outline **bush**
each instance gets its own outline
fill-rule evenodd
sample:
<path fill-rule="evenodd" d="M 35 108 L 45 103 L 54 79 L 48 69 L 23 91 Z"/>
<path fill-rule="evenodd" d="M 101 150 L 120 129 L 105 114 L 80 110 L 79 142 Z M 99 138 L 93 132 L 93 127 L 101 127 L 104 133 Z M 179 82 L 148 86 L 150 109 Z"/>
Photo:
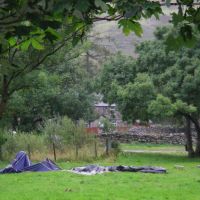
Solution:
<path fill-rule="evenodd" d="M 111 144 L 111 148 L 114 153 L 117 154 L 121 152 L 120 143 L 117 141 L 112 141 Z"/>
<path fill-rule="evenodd" d="M 85 125 L 84 121 L 80 120 L 79 123 L 75 124 L 72 120 L 67 117 L 59 118 L 61 117 L 54 119 L 53 119 L 46 122 L 43 130 L 48 143 L 49 144 L 50 144 L 54 153 L 54 158 L 56 161 L 56 149 L 60 151 L 64 150 L 65 147 L 69 147 L 74 149 L 75 154 L 76 158 L 78 157 L 80 148 L 84 147 L 83 146 L 93 142 L 93 140 L 94 136 L 86 132 Z"/>
<path fill-rule="evenodd" d="M 7 159 L 14 156 L 17 152 L 22 150 L 27 152 L 28 154 L 29 152 L 29 156 L 32 154 L 41 152 L 45 152 L 46 148 L 44 144 L 44 137 L 40 135 L 40 136 L 36 134 L 32 133 L 25 133 L 21 132 L 14 135 L 10 133 L 6 133 L 7 140 L 5 144 L 4 144 L 2 148 L 4 156 Z"/>
<path fill-rule="evenodd" d="M 40 160 L 46 157 L 52 158 L 56 158 L 64 160 L 68 159 L 69 160 L 81 159 L 82 160 L 90 160 L 97 157 L 102 155 L 104 152 L 104 147 L 99 144 L 98 138 L 96 138 L 94 134 L 88 133 L 86 132 L 85 123 L 81 120 L 76 124 L 70 119 L 66 117 L 60 118 L 46 121 L 42 134 L 19 132 L 15 134 L 8 132 L 9 131 L 4 131 L 3 135 L 7 140 L 2 146 L 3 159 L 10 160 L 15 156 L 17 152 L 22 150 L 27 152 L 32 160 Z"/>
<path fill-rule="evenodd" d="M 6 143 L 7 139 L 5 135 L 6 134 L 3 134 L 2 130 L 0 133 L 0 160 L 4 159 L 3 158 L 2 153 L 2 146 Z"/>

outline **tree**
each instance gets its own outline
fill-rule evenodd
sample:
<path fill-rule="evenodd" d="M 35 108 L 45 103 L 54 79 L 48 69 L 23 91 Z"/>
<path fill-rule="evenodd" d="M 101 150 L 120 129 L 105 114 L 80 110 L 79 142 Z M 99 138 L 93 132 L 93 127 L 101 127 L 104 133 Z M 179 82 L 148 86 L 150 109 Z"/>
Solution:
<path fill-rule="evenodd" d="M 161 13 L 162 15 L 162 8 L 161 10 L 162 3 L 145 0 L 141 1 L 121 1 L 99 0 L 85 0 L 84 2 L 80 0 L 72 0 L 68 1 L 62 0 L 39 0 L 35 1 L 2 0 L 0 6 L 0 12 L 1 46 L 1 55 L 10 48 L 6 46 L 9 42 L 12 48 L 17 45 L 31 45 L 36 49 L 40 47 L 39 43 L 47 39 L 52 42 L 58 39 L 57 30 L 61 28 L 65 25 L 67 35 L 73 34 L 74 42 L 80 39 L 80 35 L 76 35 L 76 29 L 81 27 L 83 35 L 87 29 L 86 27 L 90 26 L 95 22 L 101 20 L 108 20 L 106 21 L 119 20 L 118 24 L 122 27 L 125 34 L 129 34 L 133 30 L 139 37 L 142 33 L 142 29 L 138 21 L 142 18 L 148 18 L 154 15 L 157 19 Z M 179 13 L 173 12 L 172 22 L 176 29 L 177 34 L 171 35 L 169 37 L 169 43 L 173 40 L 177 39 L 175 44 L 183 42 L 194 41 L 195 37 L 195 29 L 199 29 L 199 9 L 192 0 L 177 0 L 178 12 Z M 171 0 L 166 0 L 166 4 L 170 5 Z M 101 16 L 104 12 L 105 15 Z"/>
<path fill-rule="evenodd" d="M 152 81 L 148 75 L 149 74 L 142 73 L 138 73 L 135 79 L 127 84 L 118 88 L 117 91 L 117 99 L 114 100 L 118 103 L 118 107 L 121 112 L 122 115 L 124 120 L 129 121 L 135 122 L 135 120 L 139 119 L 147 123 L 149 119 L 150 119 L 148 111 L 148 107 L 149 103 L 153 100 L 155 95 L 154 86 Z"/>
<path fill-rule="evenodd" d="M 23 88 L 19 91 L 15 91 L 9 101 L 7 107 L 3 120 L 12 121 L 12 128 L 15 129 L 17 128 L 24 131 L 29 131 L 33 129 L 42 129 L 39 125 L 43 123 L 46 118 L 52 118 L 56 116 L 64 116 L 66 115 L 75 121 L 81 119 L 88 121 L 95 118 L 93 109 L 94 99 L 92 81 L 92 79 L 87 71 L 82 54 L 90 47 L 83 45 L 79 45 L 69 52 L 68 49 L 61 49 L 54 55 L 40 66 L 40 70 L 38 70 L 26 77 L 29 87 Z M 20 124 L 16 121 L 20 117 Z"/>
<path fill-rule="evenodd" d="M 97 77 L 97 87 L 102 94 L 104 95 L 103 97 L 106 102 L 113 103 L 115 102 L 116 95 L 116 90 L 115 85 L 118 84 L 116 85 L 122 86 L 128 83 L 135 78 L 135 73 L 136 75 L 134 62 L 132 58 L 133 57 L 126 57 L 119 53 L 116 55 L 112 56 L 104 63 L 101 71 L 99 77 Z M 114 84 L 115 81 L 116 84 Z"/>
<path fill-rule="evenodd" d="M 43 130 L 46 136 L 48 142 L 52 145 L 54 154 L 54 158 L 56 161 L 56 148 L 57 148 L 63 145 L 73 145 L 75 149 L 75 154 L 77 159 L 79 153 L 79 149 L 88 142 L 89 142 L 92 136 L 86 132 L 85 125 L 85 121 L 81 120 L 77 123 L 73 122 L 70 118 L 66 117 L 61 117 L 63 118 L 58 117 L 47 121 Z"/>
<path fill-rule="evenodd" d="M 110 152 L 112 142 L 111 141 L 111 137 L 109 135 L 114 129 L 114 125 L 112 124 L 108 118 L 104 117 L 102 117 L 100 121 L 102 132 L 103 130 L 103 133 L 107 134 L 106 139 L 106 155 L 109 155 L 109 150 Z"/>
<path fill-rule="evenodd" d="M 148 112 L 152 114 L 151 115 L 152 117 L 156 117 L 160 119 L 164 119 L 173 117 L 174 119 L 175 117 L 177 118 L 181 121 L 183 121 L 183 117 L 182 119 L 183 114 L 180 114 L 180 112 L 184 113 L 188 113 L 189 115 L 196 112 L 197 111 L 195 107 L 191 105 L 189 105 L 185 103 L 180 100 L 178 100 L 174 103 L 167 97 L 164 96 L 160 94 L 158 94 L 157 98 L 151 102 L 148 108 Z M 185 132 L 186 148 L 187 152 L 188 150 L 188 155 L 191 157 L 195 156 L 195 153 L 193 147 L 192 135 L 191 128 L 191 122 L 189 117 L 187 116 L 185 116 Z"/>
<path fill-rule="evenodd" d="M 200 48 L 198 44 L 193 48 L 189 49 L 183 48 L 178 51 L 172 51 L 166 52 L 165 40 L 167 36 L 162 30 L 159 30 L 157 40 L 142 43 L 137 49 L 138 57 L 136 61 L 132 61 L 133 65 L 129 65 L 135 73 L 133 76 L 137 78 L 129 79 L 130 75 L 124 77 L 123 80 L 129 80 L 128 83 L 122 84 L 118 83 L 116 74 L 110 70 L 108 74 L 104 74 L 103 80 L 110 79 L 107 77 L 113 77 L 113 78 L 110 84 L 114 89 L 113 91 L 115 95 L 111 102 L 115 102 L 122 113 L 125 119 L 131 119 L 131 115 L 135 117 L 132 119 L 140 118 L 143 120 L 147 120 L 155 117 L 158 119 L 175 118 L 182 121 L 186 127 L 185 135 L 186 135 L 187 146 L 190 156 L 195 156 L 194 155 L 200 156 L 200 139 L 199 129 L 200 105 L 200 98 L 199 93 L 200 89 L 199 85 L 199 74 L 200 70 L 199 53 Z M 197 135 L 195 154 L 193 151 L 190 124 L 194 124 Z M 103 88 L 101 91 L 105 92 L 105 98 L 111 92 Z M 117 64 L 113 63 L 114 67 Z"/>
<path fill-rule="evenodd" d="M 54 154 L 54 160 L 56 161 L 57 158 L 56 153 L 56 148 L 62 145 L 60 145 L 62 138 L 60 132 L 62 132 L 62 120 L 60 119 L 52 119 L 50 120 L 45 123 L 44 130 L 43 129 L 45 136 L 46 134 L 46 139 L 49 144 L 52 145 L 52 149 Z"/>
<path fill-rule="evenodd" d="M 198 91 L 200 91 L 199 84 L 199 72 L 200 68 L 199 57 L 199 47 L 198 43 L 193 49 L 187 49 L 183 48 L 179 51 L 176 52 L 172 51 L 167 53 L 165 50 L 166 46 L 164 44 L 164 39 L 159 41 L 149 42 L 138 48 L 139 57 L 137 64 L 139 72 L 142 67 L 142 71 L 146 71 L 152 79 L 156 88 L 158 96 L 161 93 L 163 97 L 159 96 L 153 104 L 149 104 L 152 106 L 154 105 L 155 110 L 157 110 L 157 114 L 160 113 L 167 114 L 168 118 L 170 115 L 179 118 L 184 116 L 186 127 L 186 133 L 187 145 L 190 155 L 193 156 L 194 152 L 193 153 L 191 135 L 189 128 L 191 123 L 193 123 L 195 127 L 197 135 L 197 139 L 195 153 L 198 157 L 200 155 L 199 144 L 199 114 L 199 110 L 200 106 L 199 101 L 200 96 Z M 169 107 L 173 106 L 172 107 L 170 112 L 163 112 L 163 105 L 164 101 Z"/>
<path fill-rule="evenodd" d="M 109 21 L 116 20 L 127 36 L 132 30 L 136 35 L 141 36 L 142 30 L 139 20 L 142 18 L 149 18 L 153 16 L 157 18 L 162 14 L 161 5 L 157 2 L 145 0 L 141 1 L 121 1 L 99 0 L 87 0 L 83 1 L 69 0 L 71 1 L 60 0 L 56 1 L 52 0 L 23 1 L 13 0 L 14 1 L 5 0 L 0 3 L 0 25 L 1 31 L 0 35 L 1 41 L 0 40 L 1 84 L 0 117 L 1 118 L 6 109 L 6 106 L 13 92 L 27 86 L 21 84 L 16 86 L 12 83 L 19 82 L 23 79 L 25 75 L 39 68 L 42 63 L 50 56 L 64 46 L 71 44 L 76 45 L 86 34 L 94 22 L 105 20 Z M 177 26 L 181 23 L 185 23 L 178 31 L 184 40 L 191 39 L 194 34 L 191 28 L 193 23 L 198 26 L 198 8 L 193 7 L 193 1 L 185 0 L 187 1 L 178 1 L 179 9 L 179 14 L 174 13 L 173 18 L 174 25 Z M 29 53 L 26 56 L 30 62 L 18 63 L 16 59 L 16 54 L 20 54 L 21 50 Z M 172 44 L 173 37 L 169 36 L 168 43 Z M 182 5 L 186 6 L 185 14 L 182 9 Z"/>
<path fill-rule="evenodd" d="M 13 93 L 23 88 L 30 87 L 22 81 L 28 74 L 33 73 L 34 70 L 38 70 L 41 65 L 48 57 L 52 55 L 61 48 L 65 46 L 71 47 L 77 44 L 84 36 L 94 22 L 101 20 L 119 20 L 119 26 L 123 28 L 124 33 L 127 34 L 131 31 L 133 31 L 138 35 L 142 35 L 142 30 L 140 25 L 137 21 L 142 17 L 148 18 L 153 15 L 157 16 L 161 11 L 159 4 L 154 2 L 144 1 L 135 3 L 131 2 L 123 2 L 117 1 L 112 4 L 106 0 L 97 0 L 93 1 L 89 0 L 84 1 L 78 1 L 72 0 L 68 1 L 62 0 L 56 1 L 52 0 L 48 1 L 44 0 L 30 1 L 17 1 L 19 0 L 9 1 L 6 0 L 0 3 L 0 24 L 1 30 L 0 37 L 1 39 L 0 44 L 1 80 L 0 91 L 1 95 L 0 104 L 0 117 L 1 119 L 6 109 L 7 104 Z M 106 16 L 102 16 L 100 15 L 107 12 Z M 23 57 L 23 63 L 19 58 Z M 133 11 L 137 11 L 138 12 L 130 13 Z"/>

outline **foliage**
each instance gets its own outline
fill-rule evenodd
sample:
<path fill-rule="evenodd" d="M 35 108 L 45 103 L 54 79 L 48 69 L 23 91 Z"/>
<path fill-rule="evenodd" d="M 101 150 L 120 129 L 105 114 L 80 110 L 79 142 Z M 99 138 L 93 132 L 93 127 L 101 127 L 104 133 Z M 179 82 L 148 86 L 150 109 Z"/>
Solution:
<path fill-rule="evenodd" d="M 66 118 L 60 118 L 56 120 L 47 121 L 44 130 L 45 131 L 43 134 L 39 134 L 32 132 L 22 132 L 12 133 L 8 131 L 4 131 L 3 137 L 6 138 L 6 142 L 1 146 L 2 150 L 1 155 L 2 156 L 0 160 L 8 160 L 13 159 L 17 152 L 22 150 L 26 152 L 30 156 L 32 160 L 41 160 L 47 157 L 53 159 L 52 143 L 54 142 L 58 161 L 59 160 L 78 160 L 76 159 L 85 160 L 93 160 L 93 159 L 103 155 L 105 150 L 104 149 L 98 140 L 93 134 L 87 134 L 84 125 L 81 121 L 80 124 L 75 126 L 75 125 L 70 119 L 65 117 Z M 78 148 L 78 158 L 75 154 L 75 149 Z M 57 134 L 52 131 L 56 131 L 58 130 Z"/>
<path fill-rule="evenodd" d="M 194 124 L 198 137 L 197 142 L 200 141 L 200 126 L 198 121 L 200 114 L 200 93 L 199 74 L 200 70 L 199 53 L 199 44 L 190 49 L 183 48 L 178 51 L 172 51 L 166 52 L 165 40 L 167 36 L 164 30 L 170 30 L 169 28 L 159 29 L 156 33 L 158 40 L 145 42 L 138 46 L 137 49 L 138 57 L 136 61 L 132 61 L 131 69 L 136 72 L 132 76 L 137 78 L 129 79 L 129 75 L 123 78 L 124 81 L 129 80 L 127 84 L 119 85 L 116 76 L 115 72 L 103 73 L 106 77 L 101 77 L 103 81 L 108 77 L 113 77 L 113 78 L 110 84 L 114 89 L 112 92 L 104 89 L 101 90 L 105 96 L 113 92 L 112 101 L 113 102 L 117 103 L 119 109 L 122 113 L 124 119 L 129 120 L 134 120 L 138 118 L 146 121 L 153 118 L 161 119 L 174 117 L 183 123 L 183 118 L 188 121 L 188 119 Z M 196 148 L 196 154 L 200 155 L 200 147 L 197 143 Z M 103 71 L 106 71 L 108 67 L 105 64 Z"/>
<path fill-rule="evenodd" d="M 51 119 L 47 121 L 46 122 L 44 125 L 44 129 L 43 131 L 45 135 L 45 137 L 47 141 L 50 145 L 54 144 L 56 148 L 61 149 L 62 149 L 62 134 L 63 130 L 62 123 L 61 119 Z"/>
<path fill-rule="evenodd" d="M 104 117 L 103 116 L 100 120 L 101 127 L 99 128 L 102 128 L 103 133 L 108 133 L 106 134 L 111 133 L 112 130 L 114 130 L 114 126 L 108 118 Z"/>
<path fill-rule="evenodd" d="M 105 97 L 103 97 L 106 102 L 113 103 L 117 95 L 116 92 L 116 84 L 120 86 L 122 86 L 128 83 L 135 78 L 135 71 L 133 59 L 130 57 L 126 57 L 119 53 L 117 55 L 113 56 L 112 56 L 104 63 L 101 71 L 100 72 L 99 79 L 97 76 L 97 83 L 99 90 L 104 96 Z"/>
<path fill-rule="evenodd" d="M 1 147 L 1 146 L 5 144 L 7 140 L 6 135 L 5 137 L 4 132 L 3 134 L 1 130 L 0 135 L 0 149 Z"/>
<path fill-rule="evenodd" d="M 2 155 L 2 146 L 6 143 L 7 139 L 6 137 L 2 132 L 1 130 L 0 135 L 0 159 L 1 161 L 3 156 Z"/>
<path fill-rule="evenodd" d="M 58 40 L 61 40 L 61 36 L 57 30 L 61 29 L 64 27 L 66 28 L 64 33 L 71 37 L 73 34 L 73 43 L 76 44 L 77 42 L 85 32 L 87 26 L 90 26 L 94 21 L 101 20 L 110 20 L 121 19 L 118 24 L 123 27 L 125 33 L 129 32 L 129 29 L 139 35 L 141 34 L 141 28 L 138 22 L 137 22 L 141 17 L 148 18 L 154 15 L 157 17 L 162 13 L 159 3 L 146 1 L 128 2 L 124 1 L 116 1 L 110 4 L 110 1 L 104 0 L 85 0 L 85 2 L 72 0 L 68 1 L 61 0 L 57 1 L 50 0 L 50 1 L 43 0 L 26 2 L 27 1 L 19 1 L 15 0 L 11 2 L 7 1 L 1 4 L 0 12 L 3 17 L 0 20 L 1 30 L 1 47 L 9 44 L 11 47 L 16 45 L 25 50 L 30 46 L 38 50 L 42 50 L 44 48 L 42 44 L 46 39 L 52 43 Z M 106 13 L 106 17 L 96 17 L 102 13 Z M 125 16 L 122 20 L 121 18 Z"/>
<path fill-rule="evenodd" d="M 111 153 L 112 153 L 116 156 L 120 154 L 122 152 L 120 144 L 118 141 L 111 141 Z"/>
<path fill-rule="evenodd" d="M 5 1 L 0 6 L 0 14 L 1 12 L 0 25 L 1 31 L 0 35 L 1 41 L 0 40 L 1 70 L 0 68 L 1 79 L 0 94 L 1 92 L 0 109 L 0 118 L 3 118 L 3 114 L 7 111 L 7 105 L 14 93 L 26 88 L 34 87 L 30 79 L 30 75 L 33 79 L 35 71 L 36 70 L 40 69 L 42 63 L 49 57 L 54 54 L 60 49 L 65 46 L 69 49 L 78 44 L 79 41 L 82 40 L 93 23 L 102 20 L 106 20 L 110 21 L 117 20 L 120 28 L 121 26 L 125 34 L 129 34 L 132 30 L 136 35 L 141 36 L 142 30 L 139 20 L 142 18 L 149 18 L 155 16 L 157 19 L 162 12 L 159 3 L 145 0 L 143 1 L 116 1 L 112 2 L 105 0 L 85 0 L 85 2 L 72 0 L 68 1 L 61 0 L 57 1 L 50 0 L 50 1 L 43 0 L 26 2 L 28 1 Z M 190 17 L 197 17 L 193 14 L 199 9 L 191 8 L 191 4 L 187 4 L 188 8 L 186 10 L 190 13 L 185 13 Z M 177 19 L 183 19 L 179 17 L 173 17 L 173 21 L 177 23 Z M 187 30 L 181 32 L 183 35 L 188 32 Z M 190 34 L 186 34 L 185 38 L 189 38 Z M 181 5 L 186 3 L 184 2 L 180 2 Z M 77 116 L 73 116 L 73 118 L 77 118 Z M 106 15 L 100 15 L 104 13 Z M 86 112 L 89 113 L 88 109 Z"/>
<path fill-rule="evenodd" d="M 151 113 L 152 116 L 156 116 L 160 119 L 163 119 L 167 117 L 168 119 L 168 117 L 172 117 L 173 116 L 175 112 L 175 108 L 170 99 L 161 95 L 162 94 L 158 94 L 156 100 L 153 100 L 150 104 L 148 108 L 148 112 Z"/>
<path fill-rule="evenodd" d="M 15 135 L 12 134 L 8 132 L 3 134 L 7 137 L 7 140 L 5 144 L 4 144 L 2 148 L 3 152 L 3 157 L 5 158 L 9 158 L 15 156 L 16 152 L 23 150 L 32 154 L 33 153 L 45 152 L 46 151 L 46 147 L 44 145 L 44 137 L 42 136 L 38 136 L 37 134 L 33 133 L 29 133 L 29 134 L 22 132 L 20 132 Z"/>
<path fill-rule="evenodd" d="M 60 0 L 56 1 L 52 0 L 48 1 L 44 0 L 32 1 L 19 1 L 17 0 L 9 1 L 4 0 L 0 6 L 0 26 L 1 30 L 0 37 L 0 60 L 1 64 L 0 73 L 1 82 L 2 82 L 0 89 L 1 96 L 0 105 L 0 118 L 2 118 L 7 108 L 6 109 L 7 104 L 14 92 L 31 86 L 29 79 L 27 80 L 27 74 L 32 74 L 36 70 L 38 70 L 41 65 L 47 58 L 55 53 L 64 46 L 72 47 L 78 44 L 80 40 L 82 40 L 93 23 L 100 20 L 119 20 L 119 25 L 122 26 L 125 33 L 129 32 L 129 29 L 139 35 L 141 34 L 141 27 L 137 21 L 143 17 L 148 18 L 154 15 L 156 16 L 162 13 L 159 4 L 155 2 L 141 1 L 143 2 L 122 2 L 116 1 L 111 4 L 110 1 L 104 0 L 85 0 L 84 3 L 81 1 L 69 0 L 71 1 Z M 136 9 L 138 11 L 130 15 L 131 11 Z M 105 17 L 100 16 L 105 13 Z"/>
<path fill-rule="evenodd" d="M 71 145 L 78 146 L 78 148 L 79 148 L 86 144 L 90 141 L 89 138 L 93 135 L 88 135 L 90 134 L 86 133 L 85 125 L 84 121 L 80 120 L 78 124 L 75 124 L 72 120 L 67 117 L 57 117 L 59 118 L 48 120 L 45 124 L 44 129 L 43 131 L 46 136 L 47 139 L 50 143 L 54 143 L 55 144 L 57 148 L 61 148 L 64 145 Z"/>
<path fill-rule="evenodd" d="M 130 120 L 135 121 L 136 119 L 140 119 L 146 122 L 149 118 L 147 110 L 149 104 L 154 97 L 154 87 L 153 83 L 148 75 L 149 74 L 142 73 L 138 73 L 136 77 L 133 82 L 131 82 L 121 87 L 120 86 L 117 93 L 118 97 L 117 101 L 119 109 L 123 115 L 123 119 L 127 120 L 128 121 Z"/>
<path fill-rule="evenodd" d="M 160 116 L 164 114 L 169 117 L 175 114 L 182 113 L 195 114 L 199 113 L 198 109 L 200 108 L 199 101 L 199 80 L 198 76 L 199 72 L 199 45 L 191 49 L 183 49 L 177 52 L 172 51 L 168 52 L 165 51 L 165 33 L 161 28 L 156 34 L 159 40 L 146 42 L 143 43 L 136 48 L 139 55 L 136 61 L 132 60 L 132 61 L 125 57 L 116 56 L 115 61 L 113 58 L 109 64 L 104 65 L 100 79 L 103 82 L 101 91 L 107 101 L 117 103 L 120 110 L 127 119 L 130 118 L 131 114 L 136 118 L 136 117 L 149 119 L 147 110 L 150 104 L 149 113 L 152 114 L 153 110 Z M 127 68 L 124 68 L 122 63 L 129 62 Z M 157 99 L 151 103 L 151 102 L 158 95 Z M 119 67 L 122 71 L 116 71 Z M 140 115 L 140 109 L 144 116 Z M 116 70 L 113 69 L 115 66 Z"/>
<path fill-rule="evenodd" d="M 172 51 L 168 53 L 165 52 L 165 46 L 162 42 L 163 40 L 159 41 L 149 42 L 141 45 L 138 49 L 139 57 L 137 62 L 138 66 L 138 71 L 147 71 L 149 75 L 152 79 L 155 86 L 158 94 L 162 94 L 164 96 L 158 96 L 157 101 L 163 104 L 170 106 L 170 104 L 174 104 L 175 107 L 171 109 L 177 112 L 189 113 L 197 113 L 199 108 L 199 96 L 197 91 L 199 91 L 199 86 L 198 82 L 199 80 L 198 76 L 199 68 L 199 61 L 198 56 L 199 48 L 198 44 L 194 49 L 183 49 L 177 53 Z M 165 108 L 161 108 L 161 113 L 163 110 Z M 169 113 L 173 113 L 171 110 Z"/>
<path fill-rule="evenodd" d="M 54 0 L 46 1 L 47 0 L 29 1 L 31 2 L 13 0 L 12 2 L 4 0 L 0 7 L 0 11 L 1 17 L 0 21 L 1 35 L 1 54 L 8 50 L 8 46 L 13 47 L 17 46 L 19 48 L 26 51 L 30 46 L 40 51 L 44 49 L 44 42 L 49 42 L 54 43 L 62 40 L 63 35 L 67 35 L 69 37 L 73 37 L 73 44 L 77 44 L 78 42 L 93 23 L 100 20 L 118 20 L 119 27 L 123 27 L 123 31 L 126 35 L 133 31 L 136 35 L 141 36 L 142 30 L 139 20 L 142 18 L 146 19 L 154 16 L 158 19 L 160 14 L 162 14 L 161 5 L 157 2 L 145 0 L 141 1 L 116 1 L 100 0 L 85 0 L 84 2 L 72 0 L 68 1 L 63 0 L 53 1 Z M 178 1 L 178 12 L 173 12 L 172 17 L 172 22 L 176 29 L 177 34 L 169 34 L 169 41 L 180 41 L 183 43 L 189 44 L 196 39 L 195 34 L 195 29 L 199 30 L 199 8 L 195 6 L 191 0 L 186 0 L 182 1 Z M 170 4 L 170 0 L 166 0 L 168 6 Z M 59 31 L 64 28 L 63 34 Z M 100 16 L 104 13 L 104 17 Z"/>
<path fill-rule="evenodd" d="M 22 82 L 22 87 L 19 91 L 15 91 L 10 98 L 4 115 L 4 119 L 11 123 L 12 128 L 27 131 L 34 130 L 41 130 L 41 126 L 45 118 L 51 118 L 57 115 L 61 116 L 66 115 L 75 120 L 82 118 L 87 121 L 95 119 L 94 113 L 92 108 L 94 100 L 93 89 L 93 82 L 89 72 L 87 70 L 85 64 L 81 55 L 90 48 L 87 44 L 83 44 L 74 49 L 69 52 L 67 48 L 60 50 L 43 64 L 40 69 L 24 77 L 27 82 Z M 19 125 L 16 118 L 20 118 L 20 123 Z M 23 86 L 29 86 L 24 88 Z M 31 104 L 29 103 L 31 98 Z"/>

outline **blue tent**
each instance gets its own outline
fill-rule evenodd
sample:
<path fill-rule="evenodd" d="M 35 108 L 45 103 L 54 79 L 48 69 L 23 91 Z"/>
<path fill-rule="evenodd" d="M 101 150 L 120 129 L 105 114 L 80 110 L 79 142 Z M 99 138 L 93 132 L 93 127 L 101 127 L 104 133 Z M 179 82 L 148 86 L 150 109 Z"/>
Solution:
<path fill-rule="evenodd" d="M 39 172 L 54 171 L 62 169 L 58 167 L 54 162 L 49 159 L 47 159 L 41 162 L 34 164 L 32 164 L 28 156 L 24 151 L 19 151 L 21 152 L 18 152 L 15 158 L 11 163 L 10 165 L 9 165 L 5 168 L 0 170 L 0 174 L 9 173 L 17 173 L 29 171 L 35 172 Z"/>

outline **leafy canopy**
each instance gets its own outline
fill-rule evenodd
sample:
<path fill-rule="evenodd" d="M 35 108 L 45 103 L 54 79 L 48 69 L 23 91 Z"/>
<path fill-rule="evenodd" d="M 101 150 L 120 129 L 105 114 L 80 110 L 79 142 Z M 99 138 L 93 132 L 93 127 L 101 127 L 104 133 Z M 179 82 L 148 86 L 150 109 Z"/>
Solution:
<path fill-rule="evenodd" d="M 110 103 L 116 103 L 123 116 L 124 119 L 129 120 L 134 120 L 138 118 L 145 121 L 154 117 L 158 119 L 181 116 L 188 116 L 198 119 L 200 112 L 200 85 L 199 81 L 200 65 L 199 57 L 200 49 L 198 44 L 194 47 L 190 49 L 184 48 L 178 51 L 172 51 L 166 52 L 165 38 L 167 36 L 165 31 L 170 29 L 164 28 L 157 31 L 156 35 L 159 36 L 156 41 L 148 41 L 143 43 L 137 47 L 138 58 L 129 62 L 129 58 L 124 56 L 113 58 L 104 65 L 100 78 L 101 87 L 101 91 L 106 101 Z M 129 63 L 126 68 L 124 66 Z"/>

